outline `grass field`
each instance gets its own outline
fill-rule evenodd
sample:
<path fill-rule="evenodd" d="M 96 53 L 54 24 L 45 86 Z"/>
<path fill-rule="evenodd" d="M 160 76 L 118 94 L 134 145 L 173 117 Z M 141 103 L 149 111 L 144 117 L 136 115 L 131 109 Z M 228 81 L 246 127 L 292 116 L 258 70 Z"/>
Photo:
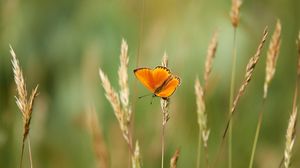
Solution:
<path fill-rule="evenodd" d="M 177 168 L 245 168 L 300 167 L 299 123 L 297 126 L 297 114 L 300 67 L 299 61 L 300 53 L 300 0 L 268 0 L 240 1 L 194 0 L 181 1 L 137 0 L 103 0 L 71 1 L 1 0 L 0 5 L 0 167 L 71 168 L 93 167 L 112 168 L 140 167 L 147 168 L 166 167 Z M 167 66 L 171 73 L 179 77 L 181 82 L 174 93 L 166 100 L 156 97 L 139 97 L 151 93 L 134 75 L 135 68 L 147 67 L 152 69 L 158 66 Z M 22 155 L 22 143 L 25 149 Z"/>

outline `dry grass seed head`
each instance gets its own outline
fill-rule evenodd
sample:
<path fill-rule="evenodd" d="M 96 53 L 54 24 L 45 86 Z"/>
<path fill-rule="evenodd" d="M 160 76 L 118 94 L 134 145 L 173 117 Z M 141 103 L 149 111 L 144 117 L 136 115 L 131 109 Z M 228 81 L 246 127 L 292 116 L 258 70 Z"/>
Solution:
<path fill-rule="evenodd" d="M 135 148 L 134 153 L 132 157 L 132 168 L 140 168 L 141 166 L 141 161 L 140 150 L 138 140 L 135 145 Z"/>
<path fill-rule="evenodd" d="M 11 60 L 13 67 L 14 77 L 17 88 L 18 95 L 16 98 L 16 102 L 22 114 L 24 131 L 23 136 L 23 143 L 29 133 L 29 130 L 33 107 L 34 102 L 35 98 L 38 94 L 37 89 L 38 91 L 38 86 L 35 87 L 32 92 L 29 98 L 28 100 L 28 98 L 26 86 L 22 71 L 20 67 L 19 62 L 14 51 L 10 45 L 10 52 L 12 56 L 12 62 Z"/>
<path fill-rule="evenodd" d="M 232 24 L 235 29 L 238 26 L 239 22 L 239 15 L 240 7 L 242 3 L 241 0 L 232 0 L 232 3 L 230 15 Z"/>
<path fill-rule="evenodd" d="M 172 157 L 170 161 L 170 168 L 176 168 L 177 166 L 178 158 L 179 160 L 180 151 L 181 150 L 177 149 L 176 150 Z"/>
<path fill-rule="evenodd" d="M 292 154 L 292 150 L 295 140 L 296 136 L 296 132 L 297 114 L 297 107 L 295 107 L 290 117 L 288 126 L 286 136 L 286 140 L 284 156 L 284 164 L 285 168 L 291 167 L 290 166 L 290 161 Z"/>
<path fill-rule="evenodd" d="M 207 123 L 207 115 L 205 111 L 205 105 L 204 94 L 204 90 L 201 85 L 199 79 L 200 78 L 196 78 L 195 87 L 196 100 L 197 108 L 198 122 L 199 128 L 202 133 L 202 135 L 201 135 L 205 148 L 207 145 L 207 144 L 209 136 L 210 131 L 208 130 Z"/>
<path fill-rule="evenodd" d="M 33 105 L 35 100 L 35 98 L 38 94 L 37 89 L 38 91 L 38 86 L 36 86 L 34 90 L 32 92 L 30 97 L 28 101 L 28 103 L 26 107 L 25 123 L 24 126 L 24 136 L 23 134 L 24 139 L 26 138 L 29 133 L 29 130 L 31 118 L 33 109 Z"/>
<path fill-rule="evenodd" d="M 204 117 L 205 115 L 205 109 L 204 94 L 204 90 L 201 85 L 198 77 L 197 79 L 196 77 L 195 86 L 196 102 L 197 106 L 198 122 L 198 123 L 200 127 L 200 129 L 203 129 L 204 124 L 205 126 L 206 121 L 206 117 Z"/>
<path fill-rule="evenodd" d="M 293 110 L 289 120 L 288 126 L 286 134 L 286 139 L 284 155 L 284 166 L 285 168 L 289 168 L 291 163 L 290 162 L 292 155 L 292 151 L 296 136 L 297 115 L 297 107 L 298 89 L 298 83 L 300 72 L 300 43 L 299 45 L 300 39 L 300 31 L 296 42 L 298 51 L 298 55 L 297 74 L 297 79 L 295 91 L 294 95 L 293 106 Z"/>
<path fill-rule="evenodd" d="M 25 83 L 22 71 L 20 67 L 19 62 L 14 51 L 10 45 L 10 52 L 12 56 L 12 62 L 11 60 L 13 67 L 14 77 L 17 88 L 18 95 L 16 98 L 16 102 L 24 118 L 26 113 L 27 95 L 26 85 Z"/>
<path fill-rule="evenodd" d="M 161 107 L 163 114 L 163 125 L 165 125 L 168 121 L 170 117 L 168 111 L 169 104 L 170 100 L 170 98 L 165 98 L 167 99 L 161 98 Z M 166 53 L 165 52 L 162 58 L 162 66 L 167 67 L 168 67 L 168 57 Z"/>
<path fill-rule="evenodd" d="M 204 80 L 205 82 L 205 88 L 206 90 L 207 86 L 208 79 L 212 69 L 212 64 L 213 60 L 215 57 L 215 55 L 217 47 L 218 41 L 217 43 L 218 34 L 219 33 L 215 32 L 212 37 L 212 38 L 208 47 L 206 59 L 205 64 Z"/>
<path fill-rule="evenodd" d="M 128 46 L 125 40 L 123 38 L 121 46 L 120 62 L 120 66 L 118 72 L 119 77 L 120 95 L 120 100 L 123 106 L 128 107 L 129 103 L 129 95 L 128 78 L 128 72 L 127 72 L 129 60 L 127 53 L 128 53 Z"/>
<path fill-rule="evenodd" d="M 114 113 L 118 121 L 124 138 L 129 147 L 131 154 L 133 155 L 132 137 L 131 135 L 130 128 L 131 112 L 132 112 L 129 101 L 129 97 L 128 76 L 128 67 L 129 59 L 127 54 L 128 52 L 128 46 L 125 40 L 122 40 L 120 58 L 120 64 L 118 72 L 119 80 L 120 90 L 119 94 L 114 90 L 109 81 L 107 77 L 100 68 L 99 71 L 99 75 L 102 82 L 102 85 L 105 91 L 105 94 L 107 99 L 110 103 L 114 111 Z"/>
<path fill-rule="evenodd" d="M 249 62 L 248 63 L 246 69 L 246 73 L 244 79 L 244 81 L 238 92 L 238 93 L 234 100 L 231 111 L 231 114 L 234 113 L 235 109 L 240 98 L 243 94 L 252 77 L 253 73 L 253 72 L 258 61 L 260 57 L 262 49 L 266 40 L 268 34 L 267 27 L 264 30 L 263 37 L 260 43 L 254 56 L 250 58 Z"/>
<path fill-rule="evenodd" d="M 161 124 L 165 125 L 168 121 L 170 118 L 169 112 L 168 110 L 169 106 L 170 98 L 166 98 L 166 99 L 161 98 L 161 107 L 163 114 L 163 123 Z"/>
<path fill-rule="evenodd" d="M 99 69 L 99 75 L 102 82 L 102 85 L 105 91 L 105 95 L 107 99 L 110 103 L 114 111 L 114 113 L 118 121 L 124 137 L 127 143 L 129 143 L 129 135 L 128 137 L 129 132 L 127 122 L 127 120 L 125 120 L 124 113 L 122 110 L 122 108 L 119 97 L 117 93 L 113 88 L 110 83 L 110 82 L 107 77 L 101 69 Z"/>
<path fill-rule="evenodd" d="M 119 79 L 120 93 L 119 91 L 120 97 L 120 101 L 122 105 L 122 107 L 124 111 L 125 118 L 128 123 L 130 122 L 132 112 L 131 108 L 129 104 L 129 95 L 128 76 L 128 65 L 129 61 L 128 52 L 128 46 L 125 40 L 123 38 L 121 46 L 120 60 L 120 64 L 118 72 Z"/>
<path fill-rule="evenodd" d="M 165 52 L 162 58 L 162 66 L 167 67 L 168 67 L 168 57 L 166 53 L 167 52 Z"/>
<path fill-rule="evenodd" d="M 264 87 L 264 98 L 266 98 L 268 89 L 268 86 L 273 77 L 275 73 L 277 60 L 278 59 L 279 51 L 281 43 L 281 24 L 279 20 L 278 20 L 276 24 L 276 27 L 271 40 L 268 51 L 266 65 L 266 73 Z"/>
<path fill-rule="evenodd" d="M 102 82 L 102 85 L 104 89 L 106 94 L 105 95 L 108 100 L 110 103 L 114 111 L 116 117 L 119 121 L 123 120 L 123 116 L 122 111 L 121 104 L 119 100 L 119 97 L 117 93 L 113 88 L 110 83 L 109 79 L 108 78 L 100 68 L 99 70 L 99 75 Z"/>

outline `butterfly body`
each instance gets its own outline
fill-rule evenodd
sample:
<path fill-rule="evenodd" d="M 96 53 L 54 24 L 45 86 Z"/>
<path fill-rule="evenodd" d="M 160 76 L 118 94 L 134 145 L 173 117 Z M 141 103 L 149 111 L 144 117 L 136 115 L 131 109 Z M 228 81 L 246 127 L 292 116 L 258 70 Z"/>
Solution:
<path fill-rule="evenodd" d="M 172 74 L 169 69 L 163 66 L 158 66 L 153 69 L 147 68 L 138 68 L 134 70 L 134 73 L 137 78 L 149 91 L 153 93 L 153 96 L 162 97 L 160 98 L 166 99 L 172 95 L 180 84 L 180 78 Z"/>

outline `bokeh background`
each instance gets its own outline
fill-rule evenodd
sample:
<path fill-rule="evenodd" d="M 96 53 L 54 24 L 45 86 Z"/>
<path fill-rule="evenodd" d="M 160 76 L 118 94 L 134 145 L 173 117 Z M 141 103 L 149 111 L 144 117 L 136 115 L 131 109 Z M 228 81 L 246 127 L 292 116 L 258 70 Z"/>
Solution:
<path fill-rule="evenodd" d="M 16 92 L 9 52 L 9 43 L 13 46 L 22 67 L 29 90 L 38 84 L 40 93 L 34 107 L 30 133 L 33 153 L 34 167 L 50 168 L 57 167 L 69 168 L 96 167 L 96 161 L 92 138 L 86 126 L 85 116 L 91 105 L 95 107 L 112 167 L 128 167 L 129 153 L 110 105 L 106 98 L 97 73 L 100 66 L 108 76 L 114 87 L 118 88 L 117 72 L 119 64 L 120 45 L 123 37 L 129 44 L 129 80 L 131 92 L 131 101 L 134 111 L 134 137 L 139 140 L 144 168 L 160 167 L 160 155 L 161 115 L 159 99 L 155 99 L 151 106 L 149 98 L 138 100 L 137 96 L 149 93 L 134 77 L 132 70 L 139 66 L 154 67 L 159 64 L 165 51 L 169 57 L 170 69 L 182 79 L 182 84 L 172 97 L 170 107 L 171 117 L 166 128 L 166 165 L 177 147 L 181 150 L 178 167 L 184 168 L 195 167 L 198 130 L 194 89 L 194 82 L 197 75 L 202 79 L 207 46 L 214 31 L 219 31 L 219 43 L 207 94 L 207 107 L 209 127 L 211 131 L 209 142 L 209 155 L 211 164 L 215 159 L 228 111 L 228 105 L 233 35 L 233 30 L 229 16 L 231 1 L 207 0 L 167 0 L 163 1 L 157 0 L 65 0 L 57 1 L 35 0 L 0 0 L 0 167 L 18 167 L 20 158 L 22 131 L 22 117 L 15 103 Z M 277 19 L 282 21 L 282 45 L 279 56 L 277 70 L 269 90 L 269 96 L 266 102 L 264 119 L 255 159 L 255 167 L 278 167 L 283 155 L 286 131 L 289 115 L 292 109 L 292 99 L 295 86 L 296 64 L 297 57 L 295 41 L 299 30 L 300 16 L 300 0 L 254 0 L 243 2 L 241 9 L 241 18 L 237 33 L 237 67 L 236 86 L 238 87 L 242 81 L 247 61 L 254 54 L 265 26 L 268 25 L 271 34 Z M 253 79 L 240 102 L 234 119 L 233 136 L 233 167 L 244 167 L 248 166 L 258 113 L 261 105 L 265 70 L 266 46 L 255 72 Z M 300 139 L 296 139 L 292 163 L 293 167 L 300 167 Z M 226 168 L 227 162 L 226 147 L 217 166 Z M 25 149 L 24 165 L 28 166 L 28 153 Z"/>

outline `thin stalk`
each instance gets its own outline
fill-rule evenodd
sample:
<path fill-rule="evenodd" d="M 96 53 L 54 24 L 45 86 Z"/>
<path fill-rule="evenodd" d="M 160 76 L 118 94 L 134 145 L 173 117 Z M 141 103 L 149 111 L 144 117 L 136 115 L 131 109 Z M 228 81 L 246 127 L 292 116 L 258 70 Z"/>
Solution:
<path fill-rule="evenodd" d="M 145 5 L 145 0 L 141 0 L 140 9 L 142 9 L 138 12 L 140 12 L 139 25 L 139 35 L 138 40 L 137 53 L 135 65 L 137 67 L 139 67 L 139 59 L 142 52 L 142 41 L 144 26 L 144 21 Z M 134 82 L 133 89 L 134 87 L 133 97 L 136 98 L 137 96 L 137 80 L 135 80 Z M 134 115 L 132 115 L 132 120 L 131 129 L 133 130 L 134 121 Z M 135 111 L 136 105 L 136 101 L 134 101 L 133 110 L 133 114 Z"/>
<path fill-rule="evenodd" d="M 165 144 L 164 143 L 165 129 L 165 124 L 162 124 L 162 129 L 161 144 L 161 154 L 162 152 L 161 157 L 161 168 L 165 167 L 164 166 L 164 148 Z"/>
<path fill-rule="evenodd" d="M 22 168 L 23 158 L 24 150 L 25 142 L 23 139 L 22 144 L 21 153 L 20 166 L 18 167 Z"/>
<path fill-rule="evenodd" d="M 229 115 L 231 115 L 231 110 L 233 102 L 234 95 L 235 83 L 236 65 L 237 49 L 236 36 L 237 30 L 238 29 L 234 28 L 234 32 L 233 47 L 232 65 L 231 75 L 230 90 L 229 108 Z M 231 168 L 232 168 L 232 122 L 230 122 L 229 124 L 229 128 L 228 145 L 228 167 Z"/>
<path fill-rule="evenodd" d="M 144 22 L 145 4 L 145 0 L 141 0 L 140 9 L 142 9 L 138 12 L 140 12 L 140 16 L 139 21 L 140 22 L 139 29 L 138 46 L 136 59 L 135 66 L 138 67 L 139 67 L 139 59 L 142 52 L 142 39 L 144 27 Z M 136 99 L 133 103 L 132 109 L 132 113 L 130 127 L 132 134 L 133 138 L 134 136 L 135 115 L 134 115 L 136 108 L 136 101 L 137 103 Z M 133 97 L 136 98 L 138 93 L 137 84 L 137 80 L 135 80 L 133 86 Z"/>
<path fill-rule="evenodd" d="M 219 147 L 218 151 L 216 155 L 216 158 L 214 162 L 212 167 L 214 168 L 217 167 L 217 164 L 220 158 L 221 153 L 223 153 L 225 142 L 225 137 L 223 136 Z"/>
<path fill-rule="evenodd" d="M 128 152 L 130 157 L 129 158 L 128 162 L 128 166 L 129 168 L 131 164 L 132 166 L 132 161 L 131 157 L 134 156 L 134 150 L 132 144 L 132 137 L 130 133 L 133 129 L 133 128 L 134 127 L 130 126 L 131 131 L 129 133 L 129 143 L 127 143 L 129 151 L 128 149 Z"/>
<path fill-rule="evenodd" d="M 139 65 L 139 60 L 142 50 L 142 39 L 144 27 L 144 22 L 145 0 L 141 0 L 140 8 L 141 10 L 139 11 L 140 15 L 139 22 L 139 30 L 138 45 L 137 49 L 138 48 L 135 65 L 137 68 Z M 132 112 L 131 121 L 129 128 L 130 128 L 132 135 L 130 136 L 131 142 L 131 143 L 129 146 L 130 151 L 128 152 L 132 155 L 130 156 L 134 156 L 134 151 L 132 145 L 132 138 L 134 135 L 135 115 L 134 115 L 136 108 L 136 102 L 138 101 L 134 101 Z M 136 98 L 138 93 L 137 84 L 137 80 L 135 80 L 133 86 L 134 86 L 133 93 L 133 97 Z M 131 165 L 131 158 L 129 158 L 129 165 Z"/>
<path fill-rule="evenodd" d="M 208 147 L 206 146 L 204 146 L 205 157 L 206 163 L 206 167 L 209 168 L 210 168 L 209 163 L 209 158 L 208 151 Z"/>
<path fill-rule="evenodd" d="M 33 168 L 32 156 L 31 147 L 30 137 L 28 134 L 28 140 L 27 138 L 28 146 L 29 156 L 30 164 L 30 168 Z"/>
<path fill-rule="evenodd" d="M 202 132 L 199 128 L 199 137 L 198 141 L 197 154 L 197 168 L 200 168 L 200 164 L 201 152 L 201 141 L 202 137 L 201 139 L 201 132 Z"/>
<path fill-rule="evenodd" d="M 142 48 L 142 40 L 144 28 L 144 15 L 145 11 L 144 13 L 145 9 L 145 0 L 142 0 L 141 3 L 140 19 L 139 31 L 138 46 L 138 51 L 136 59 L 136 66 L 140 65 L 139 64 L 139 58 L 141 54 Z"/>
<path fill-rule="evenodd" d="M 263 114 L 266 98 L 265 96 L 263 99 L 261 110 L 259 113 L 257 126 L 255 134 L 255 136 L 252 148 L 251 157 L 249 165 L 249 168 L 252 168 L 253 167 L 254 157 L 256 149 L 258 139 L 260 131 L 263 118 Z"/>
<path fill-rule="evenodd" d="M 201 136 L 202 130 L 199 129 L 199 137 L 198 141 L 197 154 L 197 168 L 200 168 L 201 156 L 201 147 L 202 141 L 203 141 Z M 210 167 L 209 164 L 208 149 L 207 146 L 205 146 L 203 147 L 205 156 L 206 167 L 210 168 L 208 167 Z"/>
<path fill-rule="evenodd" d="M 224 134 L 223 134 L 222 138 L 218 151 L 216 155 L 216 158 L 213 164 L 213 167 L 216 167 L 220 157 L 221 153 L 223 153 L 225 142 L 227 130 L 228 130 L 228 153 L 228 160 L 229 158 L 228 164 L 229 168 L 233 167 L 232 166 L 232 124 L 231 120 L 230 120 L 232 116 L 231 110 L 233 102 L 234 94 L 235 83 L 236 59 L 236 35 L 237 31 L 235 27 L 234 30 L 233 46 L 232 65 L 231 76 L 230 89 L 229 108 L 229 115 Z"/>
<path fill-rule="evenodd" d="M 161 157 L 162 157 L 161 160 L 161 168 L 165 167 L 164 166 L 164 149 L 165 144 L 164 140 L 165 134 L 165 127 L 167 123 L 170 118 L 168 110 L 168 108 L 170 100 L 169 98 L 165 99 L 161 99 L 162 118 L 162 128 L 161 145 L 161 154 L 162 152 Z M 168 59 L 166 54 L 165 53 L 162 59 L 162 66 L 167 67 L 168 65 Z"/>

